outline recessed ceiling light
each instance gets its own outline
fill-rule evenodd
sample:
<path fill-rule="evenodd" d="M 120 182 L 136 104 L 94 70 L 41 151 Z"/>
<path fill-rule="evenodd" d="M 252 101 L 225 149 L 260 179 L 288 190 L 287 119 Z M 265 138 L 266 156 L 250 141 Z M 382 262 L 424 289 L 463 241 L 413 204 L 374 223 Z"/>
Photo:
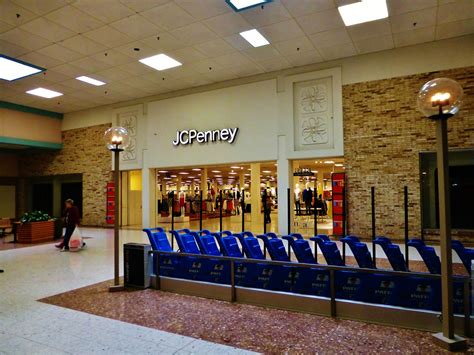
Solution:
<path fill-rule="evenodd" d="M 263 170 L 262 172 L 268 174 L 272 172 L 268 170 Z"/>
<path fill-rule="evenodd" d="M 216 178 L 221 178 L 223 176 L 221 175 L 215 175 Z"/>
<path fill-rule="evenodd" d="M 162 173 L 168 173 L 168 171 L 164 170 L 160 170 L 157 172 Z"/>
<path fill-rule="evenodd" d="M 18 79 L 32 75 L 45 71 L 45 69 L 22 61 L 0 54 L 0 79 L 9 81 L 13 81 Z"/>
<path fill-rule="evenodd" d="M 193 168 L 192 171 L 201 171 L 201 169 L 197 168 Z"/>
<path fill-rule="evenodd" d="M 159 54 L 157 55 L 141 59 L 138 61 L 159 71 L 160 71 L 183 65 L 181 63 L 170 57 L 164 54 Z"/>
<path fill-rule="evenodd" d="M 338 167 L 343 167 L 343 164 L 339 163 L 336 163 L 335 166 Z"/>
<path fill-rule="evenodd" d="M 236 175 L 237 173 L 233 171 L 229 172 L 230 175 Z"/>
<path fill-rule="evenodd" d="M 176 178 L 178 176 L 176 175 L 170 175 L 171 177 Z"/>
<path fill-rule="evenodd" d="M 219 173 L 222 171 L 216 170 L 212 170 L 213 173 Z"/>
<path fill-rule="evenodd" d="M 37 88 L 32 90 L 26 91 L 26 93 L 33 95 L 39 96 L 45 98 L 52 98 L 60 96 L 61 96 L 64 94 L 54 91 L 43 88 Z"/>
<path fill-rule="evenodd" d="M 189 173 L 187 172 L 179 172 L 180 175 L 189 175 Z"/>
<path fill-rule="evenodd" d="M 362 0 L 361 2 L 357 2 L 350 4 L 338 7 L 339 12 L 346 26 L 350 26 L 367 22 L 369 22 L 389 17 L 387 7 L 386 0 Z"/>
<path fill-rule="evenodd" d="M 262 5 L 274 1 L 272 0 L 226 0 L 226 1 L 234 10 L 238 12 L 247 9 L 260 5 Z"/>
<path fill-rule="evenodd" d="M 253 47 L 257 47 L 264 46 L 269 44 L 269 42 L 258 30 L 254 29 L 246 31 L 240 33 L 241 36 L 250 43 Z"/>
<path fill-rule="evenodd" d="M 77 80 L 85 82 L 95 86 L 101 86 L 106 84 L 106 83 L 86 76 L 80 76 L 75 78 L 77 79 Z"/>
<path fill-rule="evenodd" d="M 238 166 L 231 166 L 231 169 L 240 169 L 240 167 Z"/>
<path fill-rule="evenodd" d="M 334 164 L 334 161 L 330 160 L 326 160 L 328 161 L 324 161 L 324 164 Z"/>

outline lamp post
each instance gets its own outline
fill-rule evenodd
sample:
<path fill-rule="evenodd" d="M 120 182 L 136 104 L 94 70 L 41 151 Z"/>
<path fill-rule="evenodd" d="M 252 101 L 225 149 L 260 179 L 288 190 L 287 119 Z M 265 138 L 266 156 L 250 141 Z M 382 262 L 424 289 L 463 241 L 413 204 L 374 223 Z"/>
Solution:
<path fill-rule="evenodd" d="M 466 340 L 454 334 L 453 298 L 452 267 L 451 228 L 448 152 L 447 127 L 447 120 L 459 111 L 463 94 L 462 88 L 456 81 L 446 78 L 437 78 L 424 84 L 418 94 L 418 109 L 426 116 L 436 122 L 436 146 L 438 183 L 440 235 L 441 267 L 442 325 L 442 332 L 434 334 L 435 340 L 441 346 L 451 351 L 466 349 Z"/>
<path fill-rule="evenodd" d="M 119 283 L 119 172 L 120 174 L 119 167 L 120 152 L 127 148 L 130 142 L 129 134 L 126 128 L 122 127 L 111 127 L 105 132 L 104 137 L 107 149 L 113 152 L 114 156 L 114 286 L 110 287 L 108 291 L 118 291 L 122 289 Z"/>

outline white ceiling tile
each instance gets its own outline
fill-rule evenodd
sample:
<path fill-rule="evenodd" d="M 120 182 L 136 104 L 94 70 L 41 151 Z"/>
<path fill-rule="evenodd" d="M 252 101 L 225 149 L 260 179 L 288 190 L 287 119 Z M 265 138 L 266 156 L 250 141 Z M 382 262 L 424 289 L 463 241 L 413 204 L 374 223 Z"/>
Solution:
<path fill-rule="evenodd" d="M 82 75 L 87 75 L 87 73 L 91 73 L 99 71 L 104 70 L 110 67 L 108 64 L 97 60 L 91 57 L 84 57 L 82 58 L 71 62 L 71 64 L 80 68 L 83 69 L 84 73 L 86 73 Z"/>
<path fill-rule="evenodd" d="M 353 56 L 357 54 L 357 52 L 353 44 L 351 43 L 347 43 L 347 44 L 331 46 L 327 47 L 318 47 L 318 51 L 326 61 L 341 58 Z"/>
<path fill-rule="evenodd" d="M 198 50 L 205 55 L 209 57 L 215 57 L 235 52 L 235 49 L 225 41 L 219 38 L 210 41 L 195 45 L 194 48 Z"/>
<path fill-rule="evenodd" d="M 74 78 L 83 75 L 83 69 L 77 67 L 71 64 L 67 63 L 66 64 L 62 64 L 54 67 L 51 69 L 53 70 L 60 73 Z"/>
<path fill-rule="evenodd" d="M 169 82 L 164 85 L 157 88 L 156 93 L 157 94 L 165 92 L 177 91 L 178 90 L 184 89 L 189 87 L 191 85 L 187 82 L 182 80 L 174 80 L 171 82 Z"/>
<path fill-rule="evenodd" d="M 54 44 L 47 47 L 41 49 L 37 51 L 37 52 L 59 60 L 63 62 L 70 62 L 79 58 L 83 57 L 83 54 L 74 51 L 64 47 L 58 44 Z"/>
<path fill-rule="evenodd" d="M 0 33 L 4 33 L 4 32 L 8 31 L 14 27 L 14 26 L 7 23 L 3 21 L 0 21 Z"/>
<path fill-rule="evenodd" d="M 278 1 L 276 1 L 266 4 L 262 7 L 258 6 L 242 12 L 242 16 L 251 24 L 255 27 L 259 27 L 291 19 L 292 18 L 290 14 L 284 6 Z"/>
<path fill-rule="evenodd" d="M 136 13 L 135 15 L 128 17 L 122 19 L 117 21 L 110 24 L 110 26 L 121 32 L 122 32 L 135 39 L 140 39 L 155 35 L 159 33 L 160 29 L 157 25 L 153 24 L 147 20 L 142 16 Z"/>
<path fill-rule="evenodd" d="M 232 11 L 228 5 L 224 1 L 220 0 L 203 0 L 199 1 L 193 0 L 174 0 L 178 5 L 192 15 L 196 20 L 201 20 L 219 15 L 228 12 Z"/>
<path fill-rule="evenodd" d="M 300 16 L 307 15 L 313 12 L 319 12 L 327 10 L 334 9 L 335 8 L 335 4 L 333 0 L 280 0 L 283 4 L 293 16 Z"/>
<path fill-rule="evenodd" d="M 393 40 L 392 35 L 386 35 L 382 36 L 374 37 L 358 41 L 355 41 L 355 45 L 359 53 L 361 54 L 386 50 L 394 48 L 394 44 Z"/>
<path fill-rule="evenodd" d="M 232 67 L 232 71 L 237 75 L 240 77 L 245 77 L 260 74 L 264 72 L 263 68 L 261 68 L 261 66 L 256 63 L 252 63 L 251 65 L 237 65 Z"/>
<path fill-rule="evenodd" d="M 294 19 L 289 20 L 273 24 L 260 28 L 260 31 L 269 42 L 272 43 L 283 41 L 293 38 L 304 36 L 304 34 L 300 27 Z"/>
<path fill-rule="evenodd" d="M 179 28 L 170 32 L 172 36 L 173 36 L 183 43 L 189 45 L 198 44 L 204 42 L 209 41 L 218 37 L 216 34 L 207 27 L 201 23 L 197 22 L 198 23 L 193 23 Z"/>
<path fill-rule="evenodd" d="M 134 12 L 128 7 L 120 3 L 116 0 L 76 0 L 73 4 L 73 6 L 95 18 L 105 23 L 109 23 L 134 14 Z"/>
<path fill-rule="evenodd" d="M 395 47 L 399 47 L 412 45 L 436 40 L 435 39 L 435 28 L 433 25 L 432 27 L 428 27 L 407 31 L 396 33 L 393 34 L 394 44 L 395 42 Z"/>
<path fill-rule="evenodd" d="M 59 83 L 64 84 L 64 80 L 65 81 L 72 79 L 68 76 L 53 70 L 48 70 L 41 74 L 44 80 L 55 82 Z"/>
<path fill-rule="evenodd" d="M 45 16 L 48 19 L 73 31 L 77 33 L 83 33 L 97 28 L 103 26 L 103 23 L 88 14 L 83 12 L 72 6 L 65 6 Z"/>
<path fill-rule="evenodd" d="M 92 40 L 110 48 L 122 45 L 133 41 L 133 39 L 109 26 L 104 26 L 97 29 L 88 32 L 83 35 L 87 37 Z"/>
<path fill-rule="evenodd" d="M 157 36 L 152 36 L 141 40 L 142 43 L 150 47 L 158 50 L 158 52 L 167 52 L 179 49 L 185 47 L 186 45 L 173 36 L 167 32 L 163 32 L 156 35 Z"/>
<path fill-rule="evenodd" d="M 359 41 L 367 39 L 373 37 L 379 37 L 383 35 L 391 34 L 391 26 L 388 18 L 380 20 L 369 22 L 348 27 L 349 34 L 353 41 Z"/>
<path fill-rule="evenodd" d="M 438 40 L 455 37 L 474 33 L 474 19 L 465 20 L 440 24 L 436 28 L 436 40 Z"/>
<path fill-rule="evenodd" d="M 454 2 L 446 5 L 439 6 L 438 10 L 438 14 L 437 18 L 438 24 L 445 23 L 462 20 L 469 19 L 474 17 L 474 0 L 458 0 Z"/>
<path fill-rule="evenodd" d="M 284 69 L 292 66 L 288 60 L 283 57 L 276 58 L 270 59 L 269 60 L 259 61 L 258 64 L 263 68 L 265 72 L 270 72 Z"/>
<path fill-rule="evenodd" d="M 253 63 L 248 57 L 243 54 L 239 52 L 233 52 L 235 53 L 230 53 L 225 55 L 214 58 L 215 61 L 219 64 L 225 67 L 242 66 L 248 65 L 252 65 Z"/>
<path fill-rule="evenodd" d="M 146 45 L 141 42 L 135 41 L 137 42 L 131 42 L 119 47 L 116 47 L 114 50 L 130 58 L 137 60 L 159 54 L 156 49 L 150 47 Z M 121 58 L 124 60 L 126 58 Z"/>
<path fill-rule="evenodd" d="M 0 1 L 0 20 L 1 20 L 11 25 L 16 26 L 20 25 L 29 21 L 30 21 L 38 16 L 36 14 L 10 1 Z"/>
<path fill-rule="evenodd" d="M 308 51 L 296 53 L 285 57 L 293 66 L 299 66 L 308 65 L 310 64 L 322 62 L 324 60 L 320 54 L 317 50 L 311 50 L 313 51 Z"/>
<path fill-rule="evenodd" d="M 17 45 L 1 40 L 0 41 L 0 53 L 4 54 L 11 57 L 17 57 L 29 52 L 31 51 L 27 49 Z"/>
<path fill-rule="evenodd" d="M 155 70 L 137 61 L 134 61 L 115 67 L 124 70 L 130 73 L 131 74 L 138 76 L 139 75 L 145 75 L 149 73 L 154 71 Z"/>
<path fill-rule="evenodd" d="M 249 58 L 255 61 L 259 61 L 269 60 L 275 58 L 280 58 L 281 56 L 279 52 L 272 46 L 270 45 L 260 47 L 247 49 L 244 52 Z"/>
<path fill-rule="evenodd" d="M 192 63 L 201 60 L 206 59 L 206 56 L 192 47 L 186 47 L 169 53 L 169 57 L 170 56 L 183 64 Z"/>
<path fill-rule="evenodd" d="M 13 0 L 16 4 L 35 13 L 39 15 L 43 15 L 61 7 L 65 6 L 72 2 L 72 0 Z"/>
<path fill-rule="evenodd" d="M 171 0 L 120 0 L 121 3 L 136 12 L 142 12 L 151 8 L 168 3 Z"/>
<path fill-rule="evenodd" d="M 170 2 L 160 6 L 155 7 L 141 13 L 143 16 L 153 23 L 167 30 L 171 30 L 195 22 L 195 19 L 188 13 L 174 3 Z"/>
<path fill-rule="evenodd" d="M 254 27 L 250 24 L 242 17 L 238 14 L 234 12 L 229 12 L 203 21 L 205 25 L 206 25 L 216 33 L 220 36 L 228 36 L 233 34 L 237 34 L 243 31 L 245 31 L 253 28 Z"/>
<path fill-rule="evenodd" d="M 273 45 L 282 55 L 286 56 L 314 50 L 314 48 L 312 44 L 306 36 L 295 38 L 293 39 L 275 43 Z"/>
<path fill-rule="evenodd" d="M 309 35 L 311 34 L 338 28 L 344 27 L 344 25 L 337 9 L 333 9 L 325 11 L 313 13 L 295 18 L 305 33 Z"/>
<path fill-rule="evenodd" d="M 122 70 L 118 68 L 109 68 L 104 70 L 96 72 L 95 74 L 100 75 L 98 76 L 104 77 L 105 81 L 108 82 L 121 80 L 132 76 L 133 75 L 126 71 Z"/>
<path fill-rule="evenodd" d="M 239 51 L 251 48 L 253 48 L 251 44 L 244 39 L 239 33 L 228 36 L 227 35 L 224 39 L 226 42 Z"/>
<path fill-rule="evenodd" d="M 335 3 L 337 7 L 342 6 L 348 5 L 358 2 L 360 2 L 360 0 L 334 0 Z"/>
<path fill-rule="evenodd" d="M 62 61 L 59 60 L 55 58 L 47 56 L 37 52 L 30 52 L 19 57 L 19 59 L 35 65 L 37 65 L 44 68 L 49 68 L 57 66 L 62 64 Z"/>
<path fill-rule="evenodd" d="M 323 47 L 328 47 L 347 43 L 351 43 L 352 41 L 348 33 L 346 28 L 342 28 L 338 29 L 335 29 L 314 34 L 308 37 L 316 48 Z"/>
<path fill-rule="evenodd" d="M 421 10 L 426 8 L 438 6 L 438 0 L 388 0 L 387 3 L 388 11 L 390 16 Z"/>
<path fill-rule="evenodd" d="M 196 76 L 200 75 L 198 72 L 191 68 L 192 67 L 188 65 L 184 65 L 182 66 L 181 66 L 169 69 L 163 72 L 175 78 L 179 79 L 187 77 Z"/>
<path fill-rule="evenodd" d="M 431 27 L 435 25 L 436 21 L 437 7 L 433 7 L 422 10 L 415 11 L 394 16 L 390 18 L 392 28 L 392 32 L 395 33 L 416 29 L 427 27 Z"/>
<path fill-rule="evenodd" d="M 113 49 L 105 51 L 89 56 L 93 59 L 107 64 L 110 66 L 116 66 L 120 65 L 125 64 L 134 60 L 133 58 L 122 53 L 117 50 Z"/>
<path fill-rule="evenodd" d="M 86 37 L 82 35 L 78 35 L 73 37 L 72 37 L 60 42 L 61 45 L 69 49 L 80 53 L 84 55 L 90 55 L 108 49 L 104 45 L 97 43 Z"/>
<path fill-rule="evenodd" d="M 220 82 L 235 79 L 239 77 L 232 71 L 228 69 L 223 69 L 225 70 L 218 70 L 209 72 L 205 74 L 205 76 L 214 82 Z"/>
<path fill-rule="evenodd" d="M 205 76 L 206 75 L 199 74 L 198 75 L 190 76 L 191 77 L 182 78 L 183 81 L 187 82 L 189 86 L 194 87 L 201 86 L 209 84 L 211 84 L 213 81 Z"/>
<path fill-rule="evenodd" d="M 0 35 L 0 39 L 20 46 L 33 51 L 46 46 L 50 45 L 50 41 L 25 31 L 19 28 L 15 28 L 11 30 Z"/>
<path fill-rule="evenodd" d="M 53 22 L 44 18 L 38 18 L 19 27 L 35 35 L 38 35 L 49 40 L 53 42 L 58 42 L 65 39 L 73 36 L 77 33 Z"/>
<path fill-rule="evenodd" d="M 190 68 L 195 71 L 201 74 L 206 74 L 213 71 L 218 71 L 226 68 L 223 66 L 214 61 L 210 59 L 205 59 L 192 64 L 190 64 Z"/>

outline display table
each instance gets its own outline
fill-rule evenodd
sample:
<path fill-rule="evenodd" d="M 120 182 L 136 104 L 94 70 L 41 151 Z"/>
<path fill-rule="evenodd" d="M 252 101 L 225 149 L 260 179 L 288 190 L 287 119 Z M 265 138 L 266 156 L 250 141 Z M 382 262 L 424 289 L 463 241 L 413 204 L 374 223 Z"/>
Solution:
<path fill-rule="evenodd" d="M 50 241 L 53 241 L 54 237 L 54 222 L 52 219 L 51 221 L 33 222 L 25 223 L 17 225 L 17 243 L 38 243 Z"/>

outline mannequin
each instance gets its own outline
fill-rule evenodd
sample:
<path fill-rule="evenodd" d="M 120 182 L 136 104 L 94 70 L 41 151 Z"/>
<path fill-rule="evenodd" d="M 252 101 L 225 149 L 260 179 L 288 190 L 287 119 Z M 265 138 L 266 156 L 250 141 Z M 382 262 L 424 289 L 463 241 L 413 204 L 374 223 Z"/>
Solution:
<path fill-rule="evenodd" d="M 301 206 L 302 192 L 298 184 L 297 183 L 294 191 L 295 197 L 296 215 L 301 215 Z"/>

